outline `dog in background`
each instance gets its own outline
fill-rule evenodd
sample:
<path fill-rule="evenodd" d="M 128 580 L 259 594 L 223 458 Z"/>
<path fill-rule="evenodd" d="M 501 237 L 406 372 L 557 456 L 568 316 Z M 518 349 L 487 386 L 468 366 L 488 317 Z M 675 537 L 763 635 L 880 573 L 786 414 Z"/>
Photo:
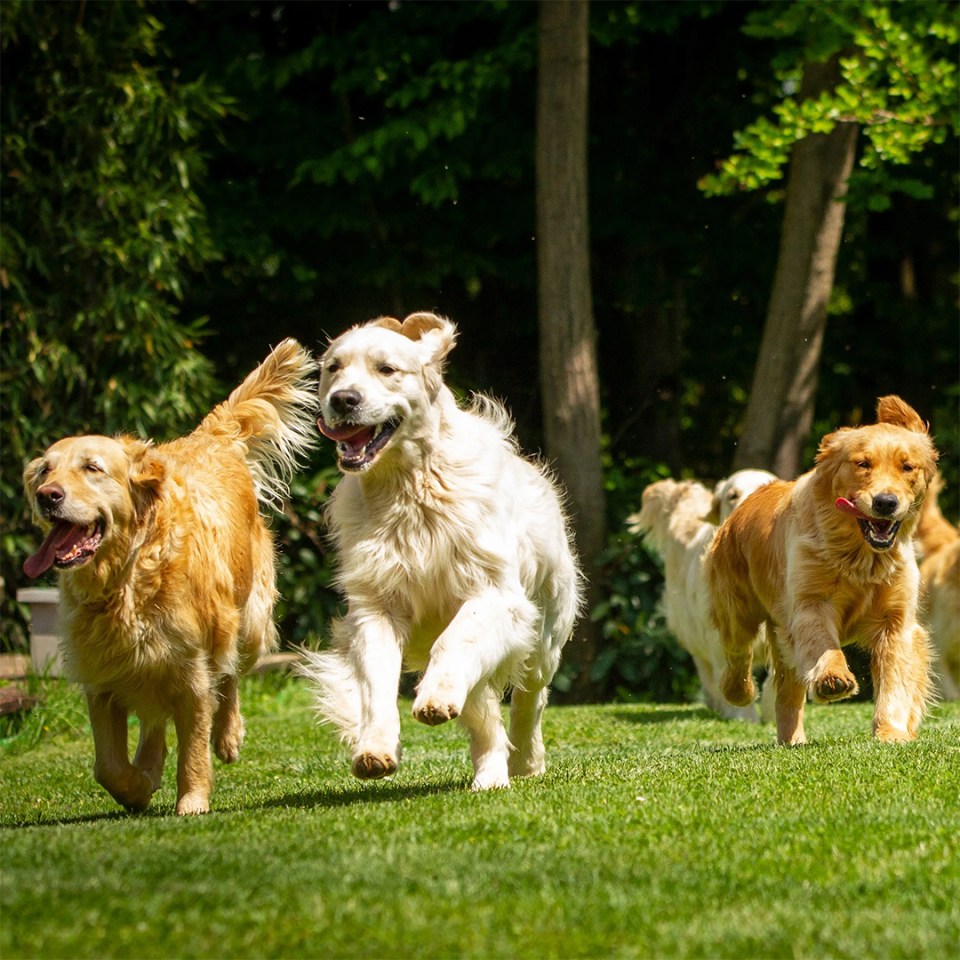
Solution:
<path fill-rule="evenodd" d="M 758 470 L 742 470 L 717 483 L 713 493 L 696 481 L 667 479 L 649 484 L 643 492 L 641 511 L 628 518 L 630 532 L 641 534 L 662 559 L 664 566 L 663 608 L 668 628 L 683 648 L 691 654 L 699 677 L 707 706 L 728 719 L 758 720 L 754 704 L 735 706 L 726 701 L 720 690 L 719 679 L 724 663 L 724 655 L 719 635 L 709 616 L 709 599 L 702 567 L 705 554 L 717 532 L 716 523 L 724 521 L 746 497 L 763 485 L 777 479 L 774 474 Z"/>
<path fill-rule="evenodd" d="M 212 783 L 210 744 L 224 763 L 237 760 L 244 733 L 238 698 L 238 676 L 277 643 L 272 614 L 276 595 L 273 540 L 260 514 L 261 505 L 281 497 L 300 456 L 314 444 L 313 359 L 295 340 L 285 340 L 191 435 L 156 446 L 131 437 L 78 436 L 59 440 L 24 470 L 25 490 L 39 525 L 47 532 L 40 549 L 23 564 L 28 577 L 38 577 L 52 567 L 60 574 L 62 650 L 66 671 L 85 688 L 94 740 L 96 779 L 122 806 L 143 811 L 160 785 L 166 753 L 166 721 L 172 716 L 178 738 L 177 815 L 207 813 Z M 127 749 L 127 718 L 132 710 L 140 719 L 140 741 L 132 764 Z"/>
<path fill-rule="evenodd" d="M 940 511 L 938 497 L 943 485 L 942 477 L 938 474 L 928 490 L 917 527 L 917 540 L 920 546 L 921 608 L 930 631 L 932 641 L 938 655 L 936 663 L 940 692 L 945 699 L 953 700 L 960 699 L 960 529 L 948 522 Z"/>
<path fill-rule="evenodd" d="M 840 646 L 851 641 L 870 651 L 875 698 L 873 734 L 884 742 L 914 739 L 931 696 L 929 639 L 917 620 L 919 576 L 912 540 L 926 491 L 936 472 L 937 454 L 924 421 L 897 396 L 885 396 L 877 402 L 877 424 L 837 430 L 822 439 L 813 469 L 794 481 L 776 481 L 753 493 L 720 529 L 707 554 L 706 565 L 712 615 L 723 641 L 726 663 L 721 680 L 722 693 L 732 704 L 747 705 L 755 699 L 752 665 L 754 639 L 761 624 L 766 623 L 776 678 L 776 711 L 779 743 L 805 743 L 803 712 L 808 689 L 820 703 L 854 696 L 859 688 Z"/>
<path fill-rule="evenodd" d="M 456 339 L 455 324 L 431 313 L 414 313 L 401 322 L 385 317 L 351 329 L 330 343 L 321 360 L 319 430 L 336 444 L 342 478 L 329 501 L 327 515 L 338 557 L 338 583 L 348 599 L 348 612 L 334 627 L 332 650 L 306 653 L 301 672 L 316 684 L 320 716 L 336 725 L 352 750 L 352 774 L 365 780 L 394 774 L 400 757 L 399 683 L 402 670 L 421 672 L 412 715 L 430 726 L 458 717 L 470 733 L 475 790 L 507 787 L 511 777 L 540 774 L 546 767 L 540 723 L 551 683 L 580 608 L 581 578 L 557 487 L 545 469 L 519 456 L 511 420 L 500 404 L 479 396 L 468 409 L 461 408 L 443 381 L 443 364 Z M 506 686 L 512 685 L 509 739 L 504 728 L 500 705 Z"/>

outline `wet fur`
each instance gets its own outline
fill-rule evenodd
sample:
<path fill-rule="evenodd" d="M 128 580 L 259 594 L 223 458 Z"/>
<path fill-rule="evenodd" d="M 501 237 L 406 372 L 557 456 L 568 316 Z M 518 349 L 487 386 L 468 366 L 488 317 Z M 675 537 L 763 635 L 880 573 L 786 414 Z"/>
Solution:
<path fill-rule="evenodd" d="M 360 402 L 351 418 L 362 423 L 401 422 L 389 443 L 368 466 L 347 469 L 329 502 L 327 515 L 338 558 L 338 582 L 348 601 L 348 614 L 334 626 L 332 650 L 305 654 L 303 671 L 316 686 L 319 713 L 337 726 L 352 751 L 351 769 L 358 778 L 372 779 L 394 774 L 400 759 L 398 688 L 402 669 L 422 673 L 413 707 L 414 717 L 430 726 L 458 717 L 470 733 L 475 789 L 506 787 L 512 777 L 539 774 L 546 768 L 540 724 L 548 690 L 580 608 L 580 578 L 558 490 L 547 470 L 519 455 L 510 419 L 501 405 L 482 396 L 463 409 L 443 382 L 443 361 L 454 344 L 455 325 L 443 318 L 421 312 L 400 323 L 388 317 L 354 328 L 332 342 L 321 359 L 320 410 L 329 432 L 343 428 L 332 395 L 345 389 Z M 500 706 L 505 687 L 512 684 L 510 739 L 503 726 Z"/>
<path fill-rule="evenodd" d="M 94 556 L 82 565 L 60 571 L 62 651 L 67 672 L 86 690 L 95 743 L 95 777 L 119 803 L 132 810 L 144 810 L 160 784 L 166 752 L 166 721 L 173 717 L 178 741 L 177 814 L 206 813 L 212 784 L 210 742 L 223 762 L 237 760 L 243 736 L 236 678 L 277 643 L 272 613 L 276 595 L 273 540 L 260 514 L 260 506 L 281 496 L 298 458 L 313 444 L 313 361 L 298 343 L 287 339 L 189 436 L 156 446 L 131 437 L 80 436 L 60 440 L 25 469 L 25 488 L 40 526 L 48 529 L 54 520 L 104 525 L 103 538 Z M 140 741 L 132 764 L 127 749 L 127 716 L 131 711 L 140 717 Z M 38 505 L 37 493 L 55 488 L 63 491 L 63 502 L 52 511 Z"/>
<path fill-rule="evenodd" d="M 720 684 L 729 702 L 741 705 L 753 701 L 754 687 L 751 675 L 753 637 L 760 624 L 766 622 L 777 676 L 776 712 L 779 742 L 789 744 L 804 743 L 803 711 L 808 689 L 819 702 L 854 696 L 858 688 L 840 647 L 853 641 L 870 652 L 875 695 L 874 734 L 878 739 L 892 741 L 914 739 L 931 696 L 929 637 L 917 621 L 919 577 L 912 539 L 926 490 L 935 475 L 937 455 L 923 420 L 898 397 L 888 396 L 878 401 L 876 425 L 836 430 L 821 441 L 814 469 L 792 482 L 778 481 L 758 490 L 722 525 L 705 561 L 713 617 L 723 641 L 727 663 Z M 867 543 L 857 518 L 836 508 L 837 498 L 845 498 L 869 516 L 875 496 L 888 494 L 897 496 L 896 519 L 902 524 L 892 546 L 880 551 Z"/>

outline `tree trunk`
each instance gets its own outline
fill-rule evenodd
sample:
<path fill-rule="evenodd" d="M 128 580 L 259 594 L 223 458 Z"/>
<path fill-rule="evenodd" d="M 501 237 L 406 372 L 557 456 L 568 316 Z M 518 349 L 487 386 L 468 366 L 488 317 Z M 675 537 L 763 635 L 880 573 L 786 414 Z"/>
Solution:
<path fill-rule="evenodd" d="M 854 124 L 840 124 L 829 135 L 812 134 L 794 145 L 791 156 L 778 261 L 759 354 L 740 442 L 734 460 L 734 469 L 752 467 L 769 469 L 787 480 L 800 473 L 804 447 L 812 427 L 819 360 L 845 215 L 844 198 L 854 159 L 858 129 Z M 837 83 L 839 66 L 835 60 L 805 65 L 800 97 L 813 97 Z"/>
<path fill-rule="evenodd" d="M 569 509 L 576 532 L 577 545 L 589 583 L 587 602 L 591 607 L 597 602 L 595 562 L 605 543 L 605 503 L 600 458 L 600 398 L 590 274 L 587 178 L 588 40 L 588 0 L 541 0 L 539 11 L 539 65 L 536 129 L 536 193 L 539 301 L 540 370 L 546 450 L 569 494 Z M 571 697 L 580 700 L 590 699 L 597 691 L 588 674 L 600 642 L 599 627 L 585 617 L 576 635 L 578 641 L 567 647 L 566 660 L 578 669 Z"/>

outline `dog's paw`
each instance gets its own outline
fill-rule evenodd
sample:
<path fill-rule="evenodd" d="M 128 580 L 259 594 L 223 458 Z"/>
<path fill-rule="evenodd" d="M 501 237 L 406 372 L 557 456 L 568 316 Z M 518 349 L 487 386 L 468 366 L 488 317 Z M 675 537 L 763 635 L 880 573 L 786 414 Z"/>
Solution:
<path fill-rule="evenodd" d="M 908 731 L 893 726 L 888 723 L 882 722 L 877 724 L 874 730 L 874 736 L 880 741 L 892 743 L 902 743 L 909 742 L 915 739 L 915 734 Z"/>
<path fill-rule="evenodd" d="M 377 755 L 368 752 L 359 754 L 352 760 L 351 771 L 356 778 L 364 780 L 381 779 L 395 773 L 399 764 L 395 757 L 385 753 Z"/>
<path fill-rule="evenodd" d="M 848 671 L 834 673 L 827 673 L 817 678 L 813 685 L 813 693 L 815 701 L 824 703 L 845 699 L 857 694 L 859 689 L 856 679 L 853 674 Z"/>
<path fill-rule="evenodd" d="M 206 814 L 209 810 L 209 801 L 208 796 L 202 793 L 189 793 L 179 797 L 176 807 L 176 814 L 180 816 Z"/>
<path fill-rule="evenodd" d="M 239 759 L 244 732 L 242 726 L 236 731 L 225 732 L 220 736 L 215 737 L 213 745 L 216 756 L 224 763 L 233 763 Z"/>
<path fill-rule="evenodd" d="M 756 689 L 751 673 L 744 674 L 740 671 L 733 672 L 725 668 L 720 679 L 721 692 L 726 700 L 734 706 L 745 707 L 753 704 L 756 697 Z"/>
<path fill-rule="evenodd" d="M 431 700 L 423 703 L 415 702 L 413 706 L 413 716 L 422 723 L 433 726 L 442 724 L 459 716 L 460 711 L 455 705 L 447 703 L 439 703 Z"/>

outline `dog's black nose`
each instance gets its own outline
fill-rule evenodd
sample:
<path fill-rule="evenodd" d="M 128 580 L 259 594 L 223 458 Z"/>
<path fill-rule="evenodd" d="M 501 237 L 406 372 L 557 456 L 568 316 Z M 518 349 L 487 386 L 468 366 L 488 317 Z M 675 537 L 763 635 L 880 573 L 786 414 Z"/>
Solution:
<path fill-rule="evenodd" d="M 330 404 L 337 413 L 343 416 L 347 416 L 356 410 L 362 404 L 362 398 L 359 392 L 352 390 L 339 390 L 330 395 Z"/>
<path fill-rule="evenodd" d="M 36 493 L 36 499 L 40 508 L 47 511 L 51 510 L 60 504 L 65 499 L 65 492 L 59 484 L 46 484 L 38 489 Z"/>
<path fill-rule="evenodd" d="M 896 495 L 888 493 L 882 493 L 874 496 L 872 500 L 872 509 L 874 514 L 881 517 L 887 517 L 895 513 L 899 505 L 899 501 Z"/>

